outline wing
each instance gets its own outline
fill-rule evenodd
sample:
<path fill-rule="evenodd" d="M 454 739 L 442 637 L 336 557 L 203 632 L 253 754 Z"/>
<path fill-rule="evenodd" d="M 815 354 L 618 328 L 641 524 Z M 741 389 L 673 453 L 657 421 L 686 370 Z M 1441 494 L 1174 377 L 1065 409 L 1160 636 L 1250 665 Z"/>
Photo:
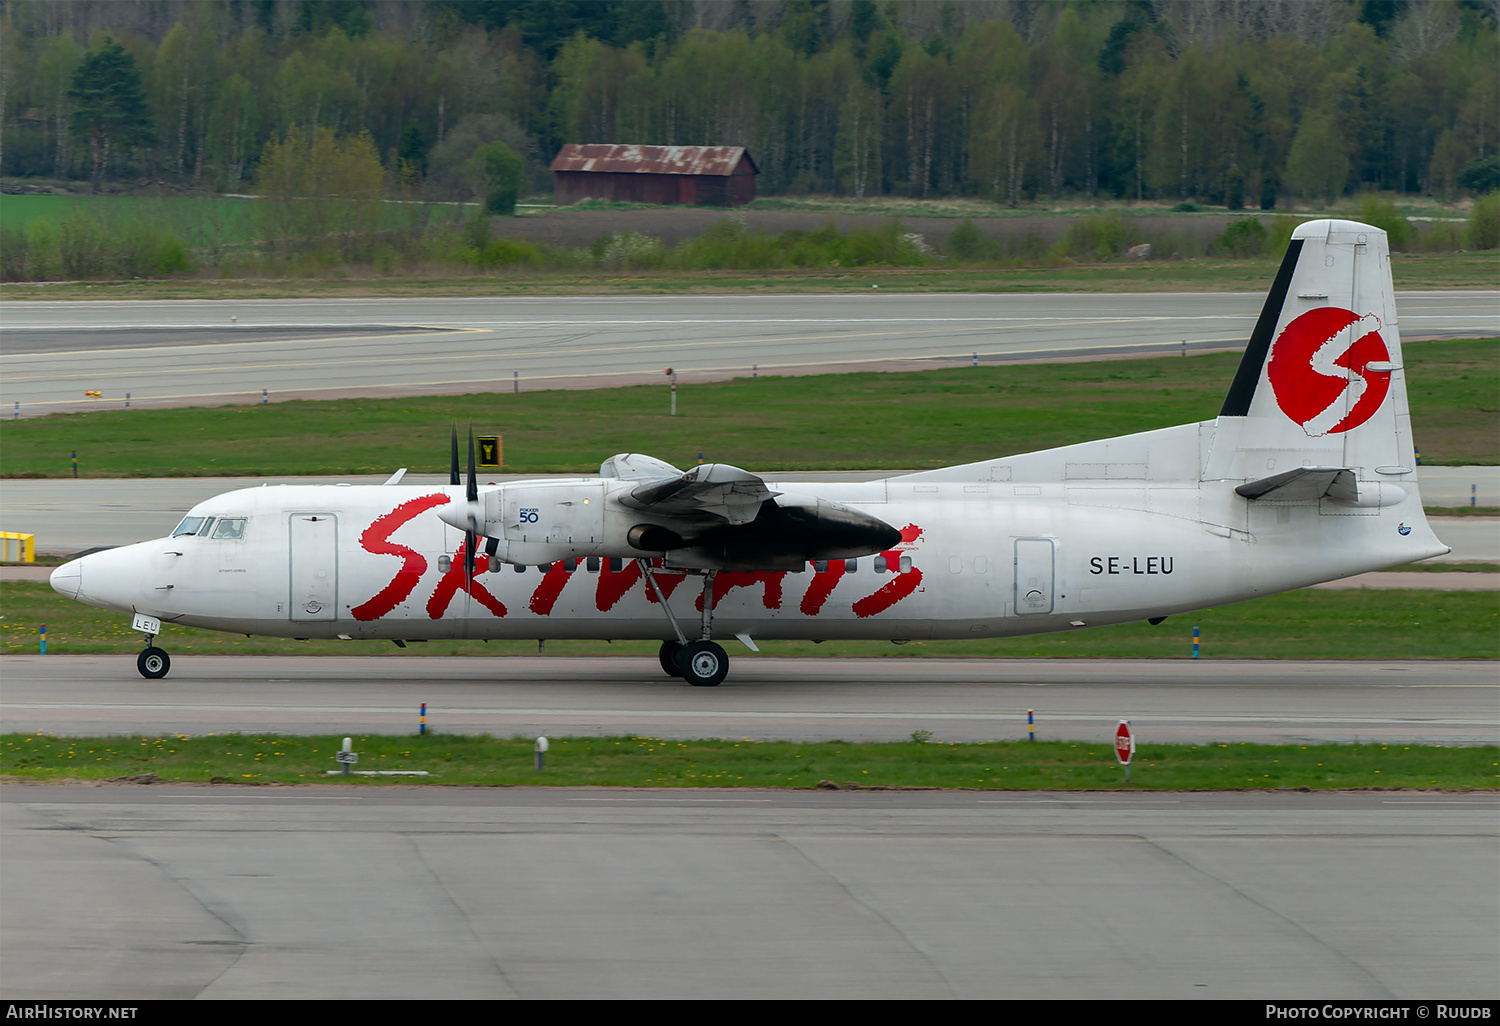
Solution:
<path fill-rule="evenodd" d="M 670 565 L 726 569 L 799 569 L 809 560 L 853 558 L 891 548 L 900 541 L 900 532 L 876 517 L 815 496 L 786 493 L 770 489 L 760 477 L 740 468 L 721 464 L 709 464 L 643 482 L 617 498 L 621 506 L 649 517 L 652 523 L 632 534 L 632 545 L 664 552 Z M 649 457 L 630 456 L 633 466 L 644 466 Z"/>
<path fill-rule="evenodd" d="M 663 516 L 712 517 L 737 526 L 755 521 L 763 503 L 779 494 L 768 489 L 761 478 L 745 470 L 722 464 L 709 464 L 698 466 L 670 477 L 645 482 L 620 497 L 621 504 L 633 510 Z"/>
<path fill-rule="evenodd" d="M 633 480 L 656 480 L 682 474 L 680 470 L 669 464 L 653 457 L 634 453 L 622 453 L 611 457 L 601 464 L 599 476 L 606 479 Z"/>

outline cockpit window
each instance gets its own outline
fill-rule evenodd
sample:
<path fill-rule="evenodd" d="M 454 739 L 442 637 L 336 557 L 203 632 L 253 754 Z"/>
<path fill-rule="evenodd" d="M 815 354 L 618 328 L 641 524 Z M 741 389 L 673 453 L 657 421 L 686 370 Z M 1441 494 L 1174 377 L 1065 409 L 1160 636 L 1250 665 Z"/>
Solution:
<path fill-rule="evenodd" d="M 204 525 L 205 518 L 188 516 L 184 518 L 178 526 L 172 533 L 171 537 L 176 537 L 184 535 L 196 535 Z"/>
<path fill-rule="evenodd" d="M 246 522 L 244 518 L 221 518 L 213 531 L 212 538 L 216 540 L 242 540 Z"/>

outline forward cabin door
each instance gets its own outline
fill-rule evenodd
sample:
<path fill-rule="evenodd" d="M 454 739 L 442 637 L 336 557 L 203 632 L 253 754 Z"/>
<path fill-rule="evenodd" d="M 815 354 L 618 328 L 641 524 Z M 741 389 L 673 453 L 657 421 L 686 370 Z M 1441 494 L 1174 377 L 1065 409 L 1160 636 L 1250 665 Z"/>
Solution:
<path fill-rule="evenodd" d="M 293 514 L 290 518 L 290 619 L 294 621 L 331 621 L 337 619 L 337 521 L 335 515 L 327 513 Z"/>
<path fill-rule="evenodd" d="M 1051 613 L 1053 608 L 1054 546 L 1050 539 L 1018 539 L 1015 543 L 1015 611 L 1017 615 L 1034 615 Z"/>

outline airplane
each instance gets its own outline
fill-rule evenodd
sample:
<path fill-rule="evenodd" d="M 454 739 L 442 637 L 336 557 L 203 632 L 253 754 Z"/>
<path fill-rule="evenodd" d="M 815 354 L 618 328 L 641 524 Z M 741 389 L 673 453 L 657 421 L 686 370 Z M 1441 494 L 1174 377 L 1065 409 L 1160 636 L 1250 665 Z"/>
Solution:
<path fill-rule="evenodd" d="M 478 485 L 470 432 L 467 479 L 461 478 L 455 427 L 448 486 L 402 486 L 400 470 L 383 485 L 262 486 L 220 494 L 193 507 L 170 536 L 86 555 L 54 570 L 52 588 L 84 603 L 128 614 L 146 639 L 137 670 L 148 679 L 167 676 L 171 657 L 155 643 L 164 623 L 263 636 L 412 642 L 435 639 L 659 639 L 661 670 L 694 686 L 718 686 L 730 665 L 719 639 L 736 638 L 754 652 L 762 641 L 854 639 L 915 640 L 1004 637 L 1148 620 L 1314 584 L 1447 553 L 1425 519 L 1420 500 L 1386 235 L 1377 228 L 1345 220 L 1317 220 L 1296 228 L 1219 413 L 1211 420 L 871 481 L 783 485 L 724 463 L 678 468 L 641 454 L 615 454 L 594 475 Z"/>

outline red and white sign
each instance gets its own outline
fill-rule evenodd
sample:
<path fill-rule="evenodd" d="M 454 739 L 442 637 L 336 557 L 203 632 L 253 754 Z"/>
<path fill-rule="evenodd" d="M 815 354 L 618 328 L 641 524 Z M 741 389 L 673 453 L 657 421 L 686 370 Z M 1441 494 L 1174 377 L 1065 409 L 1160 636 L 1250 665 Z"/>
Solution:
<path fill-rule="evenodd" d="M 1391 369 L 1371 369 L 1368 364 L 1389 364 L 1390 353 L 1379 331 L 1381 323 L 1374 315 L 1361 316 L 1346 308 L 1326 307 L 1308 311 L 1291 321 L 1276 339 L 1271 350 L 1267 373 L 1279 407 L 1312 438 L 1349 431 L 1367 421 L 1382 405 L 1389 391 Z"/>
<path fill-rule="evenodd" d="M 1118 761 L 1122 764 L 1128 766 L 1131 761 L 1135 748 L 1134 738 L 1127 720 L 1120 720 L 1114 734 L 1114 746 Z"/>

